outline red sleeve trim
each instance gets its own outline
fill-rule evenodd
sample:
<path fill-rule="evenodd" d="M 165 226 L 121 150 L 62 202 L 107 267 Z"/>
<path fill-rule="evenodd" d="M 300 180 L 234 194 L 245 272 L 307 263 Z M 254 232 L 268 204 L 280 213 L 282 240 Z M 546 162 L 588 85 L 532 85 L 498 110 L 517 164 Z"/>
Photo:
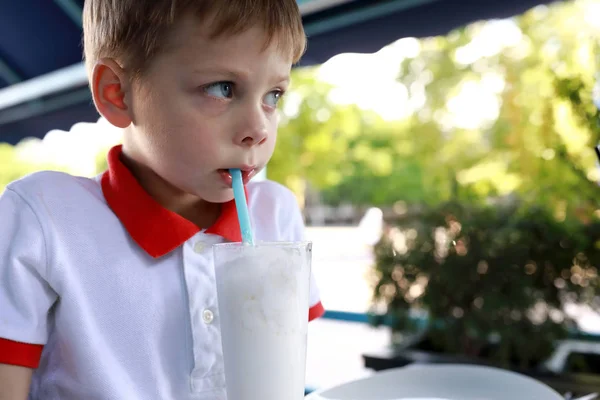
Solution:
<path fill-rule="evenodd" d="M 44 345 L 42 345 L 23 343 L 0 338 L 0 364 L 8 364 L 26 367 L 34 369 L 38 367 Z"/>
<path fill-rule="evenodd" d="M 309 321 L 311 321 L 324 315 L 325 311 L 325 310 L 321 302 L 318 302 L 317 304 L 309 308 Z"/>

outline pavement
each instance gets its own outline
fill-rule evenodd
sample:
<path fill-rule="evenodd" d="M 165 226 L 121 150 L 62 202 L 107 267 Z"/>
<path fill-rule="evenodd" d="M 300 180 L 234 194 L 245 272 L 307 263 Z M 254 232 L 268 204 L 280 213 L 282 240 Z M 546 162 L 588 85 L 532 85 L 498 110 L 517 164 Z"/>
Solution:
<path fill-rule="evenodd" d="M 355 227 L 321 227 L 307 229 L 308 239 L 313 241 L 313 270 L 319 286 L 322 301 L 326 309 L 332 310 L 364 313 L 368 311 L 370 305 L 371 291 L 369 283 L 369 274 L 372 269 L 373 260 L 370 247 L 366 245 L 359 229 Z M 363 367 L 362 354 L 389 343 L 390 333 L 388 328 L 374 328 L 364 324 L 320 319 L 310 323 L 308 336 L 307 367 L 306 383 L 308 387 L 315 388 L 329 387 L 366 376 L 372 373 Z"/>

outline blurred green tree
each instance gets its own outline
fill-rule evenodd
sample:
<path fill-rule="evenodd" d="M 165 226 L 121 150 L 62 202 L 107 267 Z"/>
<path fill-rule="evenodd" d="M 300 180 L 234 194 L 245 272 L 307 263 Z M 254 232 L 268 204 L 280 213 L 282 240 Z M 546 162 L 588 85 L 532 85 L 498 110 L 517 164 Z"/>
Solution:
<path fill-rule="evenodd" d="M 399 82 L 405 85 L 414 103 L 421 103 L 411 116 L 402 121 L 386 122 L 377 116 L 354 107 L 337 106 L 329 100 L 329 86 L 316 80 L 315 68 L 294 70 L 294 87 L 290 94 L 297 111 L 284 119 L 269 176 L 302 192 L 306 182 L 322 191 L 326 202 L 334 204 L 344 202 L 367 205 L 390 205 L 399 200 L 434 205 L 453 199 L 483 204 L 491 197 L 511 195 L 521 197 L 525 204 L 537 204 L 550 208 L 558 218 L 576 214 L 587 215 L 596 209 L 600 190 L 596 182 L 600 180 L 592 149 L 600 139 L 598 113 L 591 99 L 595 73 L 599 70 L 597 42 L 600 29 L 590 16 L 595 3 L 589 0 L 581 0 L 538 7 L 512 20 L 478 22 L 443 36 L 418 40 L 419 52 L 413 57 L 406 57 L 399 67 Z"/>

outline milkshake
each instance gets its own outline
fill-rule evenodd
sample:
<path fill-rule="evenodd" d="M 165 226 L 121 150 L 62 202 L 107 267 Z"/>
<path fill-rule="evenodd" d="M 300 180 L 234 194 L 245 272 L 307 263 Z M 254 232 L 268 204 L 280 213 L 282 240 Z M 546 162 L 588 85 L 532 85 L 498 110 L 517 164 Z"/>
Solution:
<path fill-rule="evenodd" d="M 295 242 L 291 243 L 263 243 L 253 246 L 236 243 L 214 245 L 216 278 L 228 400 L 299 400 L 304 398 L 307 329 L 308 321 L 311 257 L 311 242 Z"/>

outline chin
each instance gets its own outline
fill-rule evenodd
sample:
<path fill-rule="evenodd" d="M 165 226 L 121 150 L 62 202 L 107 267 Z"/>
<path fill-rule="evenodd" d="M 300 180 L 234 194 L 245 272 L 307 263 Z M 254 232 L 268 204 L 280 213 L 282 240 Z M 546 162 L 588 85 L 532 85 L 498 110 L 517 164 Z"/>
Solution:
<path fill-rule="evenodd" d="M 208 193 L 203 193 L 199 196 L 204 200 L 213 203 L 225 203 L 230 201 L 234 198 L 233 194 L 233 190 L 228 188 L 220 189 L 214 190 Z"/>

